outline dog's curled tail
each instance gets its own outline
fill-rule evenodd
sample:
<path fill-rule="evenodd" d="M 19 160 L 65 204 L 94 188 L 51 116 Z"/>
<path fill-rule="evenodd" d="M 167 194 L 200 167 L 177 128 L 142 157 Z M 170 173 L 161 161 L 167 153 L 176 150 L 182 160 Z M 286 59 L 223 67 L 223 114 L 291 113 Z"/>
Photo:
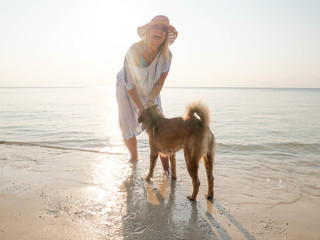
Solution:
<path fill-rule="evenodd" d="M 200 118 L 202 125 L 206 127 L 209 127 L 210 121 L 209 114 L 209 110 L 206 104 L 200 101 L 194 103 L 192 103 L 188 105 L 186 113 L 184 119 L 196 118 L 198 119 Z M 198 116 L 198 117 L 195 115 L 196 113 Z"/>

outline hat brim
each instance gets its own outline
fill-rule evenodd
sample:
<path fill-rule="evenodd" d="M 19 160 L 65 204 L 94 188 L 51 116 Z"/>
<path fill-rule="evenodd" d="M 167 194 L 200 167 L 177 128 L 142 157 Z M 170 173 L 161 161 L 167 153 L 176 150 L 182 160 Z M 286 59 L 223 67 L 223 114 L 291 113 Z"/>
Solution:
<path fill-rule="evenodd" d="M 170 45 L 175 41 L 178 35 L 178 33 L 176 29 L 171 25 L 166 24 L 162 22 L 158 22 L 165 25 L 168 27 L 168 31 L 167 35 L 169 42 Z M 145 37 L 148 27 L 152 25 L 157 24 L 157 22 L 153 22 L 144 25 L 137 28 L 137 32 L 140 38 L 141 38 Z"/>

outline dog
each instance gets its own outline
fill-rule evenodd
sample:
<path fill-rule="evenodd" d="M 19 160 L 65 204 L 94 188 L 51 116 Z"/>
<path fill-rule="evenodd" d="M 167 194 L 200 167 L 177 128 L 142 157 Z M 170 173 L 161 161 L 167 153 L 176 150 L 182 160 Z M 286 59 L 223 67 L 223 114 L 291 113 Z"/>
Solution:
<path fill-rule="evenodd" d="M 192 180 L 193 190 L 192 194 L 187 198 L 192 201 L 195 201 L 199 191 L 200 181 L 198 175 L 199 161 L 203 159 L 206 171 L 208 184 L 208 191 L 206 195 L 206 199 L 213 199 L 214 193 L 214 183 L 213 170 L 215 142 L 215 138 L 209 127 L 209 110 L 207 106 L 201 102 L 196 102 L 188 106 L 184 117 L 178 117 L 169 119 L 164 117 L 157 108 L 156 104 L 144 110 L 139 117 L 138 120 L 146 130 L 149 136 L 150 156 L 150 166 L 148 175 L 145 180 L 150 181 L 153 174 L 157 159 L 159 154 L 170 156 L 170 160 L 172 171 L 172 178 L 176 180 L 176 162 L 175 153 L 183 148 L 186 165 L 188 172 Z"/>

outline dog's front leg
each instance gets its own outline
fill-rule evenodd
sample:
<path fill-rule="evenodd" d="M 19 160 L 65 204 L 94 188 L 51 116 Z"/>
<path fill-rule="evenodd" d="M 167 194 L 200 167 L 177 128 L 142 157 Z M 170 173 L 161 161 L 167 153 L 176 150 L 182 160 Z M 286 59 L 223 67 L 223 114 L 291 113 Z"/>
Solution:
<path fill-rule="evenodd" d="M 150 181 L 152 176 L 153 176 L 153 174 L 156 164 L 158 156 L 158 151 L 152 150 L 151 149 L 150 158 L 150 164 L 148 176 L 146 177 L 146 181 Z"/>

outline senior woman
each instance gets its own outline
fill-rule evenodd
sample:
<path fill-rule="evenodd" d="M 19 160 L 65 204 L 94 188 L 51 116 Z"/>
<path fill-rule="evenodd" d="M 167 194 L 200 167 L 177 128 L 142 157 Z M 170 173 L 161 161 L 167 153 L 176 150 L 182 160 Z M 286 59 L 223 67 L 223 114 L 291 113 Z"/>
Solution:
<path fill-rule="evenodd" d="M 123 67 L 117 76 L 117 99 L 119 111 L 119 120 L 123 138 L 126 145 L 131 155 L 130 163 L 138 162 L 137 142 L 136 137 L 144 130 L 138 122 L 138 117 L 144 109 L 156 103 L 160 111 L 162 112 L 160 93 L 164 84 L 166 78 L 170 69 L 172 55 L 169 47 L 175 40 L 178 34 L 176 30 L 170 23 L 168 17 L 161 15 L 157 15 L 150 22 L 142 26 L 137 29 L 138 34 L 142 39 L 138 42 L 133 44 L 126 53 Z M 161 156 L 161 161 L 165 172 L 169 173 L 169 167 L 168 158 Z"/>

